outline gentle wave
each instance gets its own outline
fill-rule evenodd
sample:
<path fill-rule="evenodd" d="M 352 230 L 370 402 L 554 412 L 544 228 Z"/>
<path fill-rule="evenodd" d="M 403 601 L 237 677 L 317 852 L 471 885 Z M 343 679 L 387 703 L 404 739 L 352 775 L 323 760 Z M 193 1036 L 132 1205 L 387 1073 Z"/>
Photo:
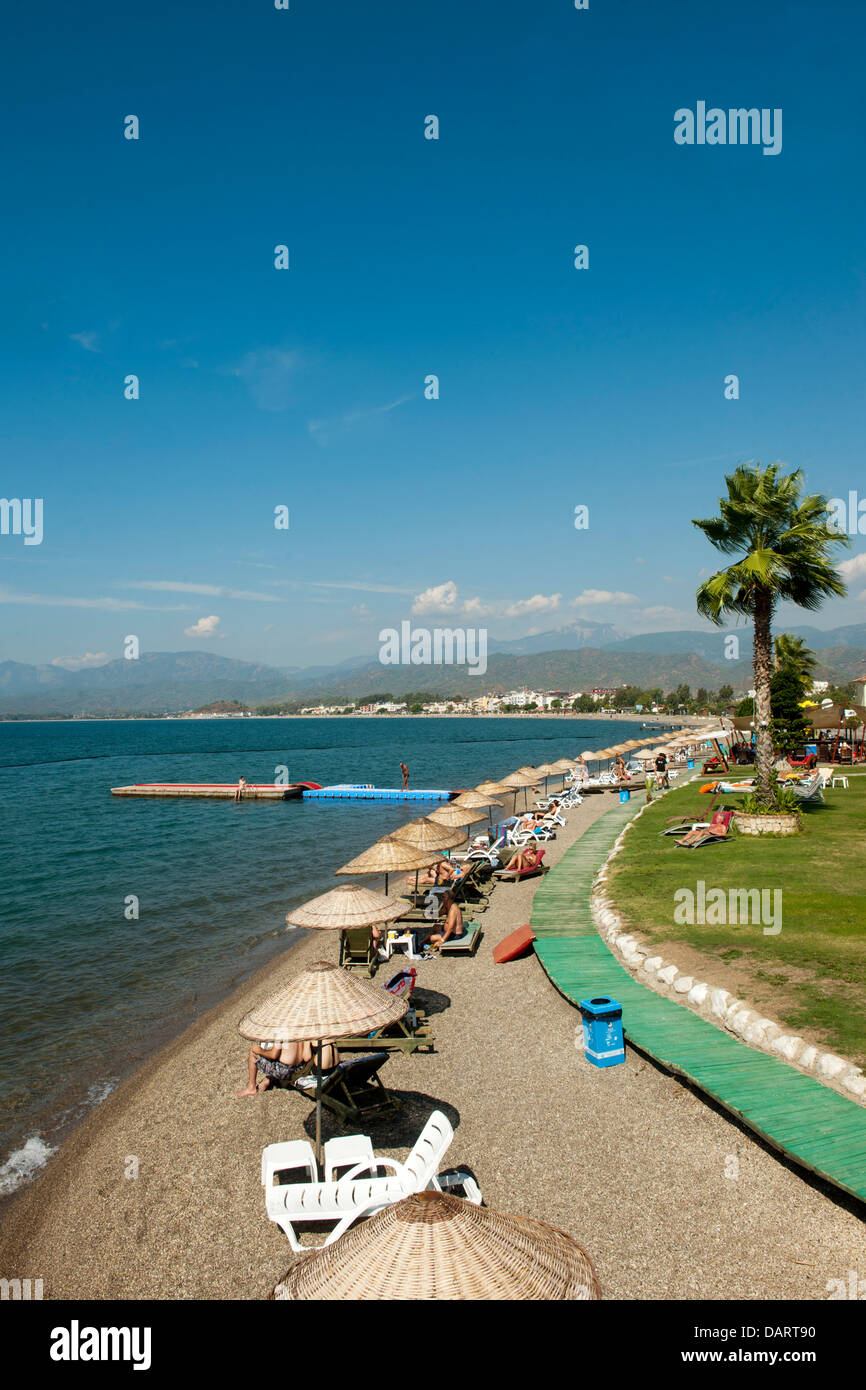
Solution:
<path fill-rule="evenodd" d="M 32 1179 L 56 1150 L 37 1134 L 27 1139 L 22 1147 L 14 1151 L 0 1168 L 0 1196 L 9 1196 L 22 1185 Z"/>

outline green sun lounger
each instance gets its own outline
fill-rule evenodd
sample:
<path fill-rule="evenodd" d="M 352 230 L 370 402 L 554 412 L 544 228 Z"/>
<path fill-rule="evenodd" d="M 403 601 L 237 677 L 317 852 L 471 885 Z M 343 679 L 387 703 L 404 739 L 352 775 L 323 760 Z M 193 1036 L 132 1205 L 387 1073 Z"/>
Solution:
<path fill-rule="evenodd" d="M 449 954 L 474 956 L 478 948 L 482 934 L 481 924 L 473 920 L 464 923 L 464 933 L 462 937 L 456 939 L 452 938 L 443 943 L 439 950 L 442 955 Z"/>
<path fill-rule="evenodd" d="M 378 953 L 373 941 L 372 927 L 344 929 L 341 933 L 339 963 L 343 967 L 364 969 L 372 979 L 378 966 Z"/>

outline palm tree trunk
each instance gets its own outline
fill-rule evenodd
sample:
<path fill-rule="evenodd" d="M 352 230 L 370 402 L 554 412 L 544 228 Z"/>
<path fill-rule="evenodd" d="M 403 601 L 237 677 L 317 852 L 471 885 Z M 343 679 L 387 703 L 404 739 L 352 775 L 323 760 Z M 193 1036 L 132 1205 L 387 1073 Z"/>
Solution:
<path fill-rule="evenodd" d="M 773 664 L 773 651 L 771 627 L 772 611 L 772 596 L 768 590 L 759 590 L 755 598 L 754 615 L 754 649 L 756 776 L 759 795 L 769 796 L 773 769 L 773 742 L 771 726 L 770 686 Z"/>

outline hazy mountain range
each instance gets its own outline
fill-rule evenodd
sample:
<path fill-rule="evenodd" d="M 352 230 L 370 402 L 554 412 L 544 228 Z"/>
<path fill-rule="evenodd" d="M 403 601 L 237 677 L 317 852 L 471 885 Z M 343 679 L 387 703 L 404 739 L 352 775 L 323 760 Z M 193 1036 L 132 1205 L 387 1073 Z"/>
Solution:
<path fill-rule="evenodd" d="M 58 715 L 179 712 L 220 700 L 237 700 L 250 705 L 295 700 L 331 702 L 388 690 L 396 695 L 421 690 L 444 695 L 460 693 L 467 696 L 525 686 L 546 689 L 588 690 L 595 686 L 613 687 L 623 683 L 670 690 L 682 683 L 714 689 L 727 682 L 738 692 L 751 686 L 751 630 L 738 629 L 741 660 L 726 660 L 723 639 L 729 630 L 664 632 L 627 636 L 608 624 L 582 621 L 513 641 L 490 640 L 487 673 L 470 677 L 465 668 L 450 666 L 385 666 L 369 655 L 354 657 L 331 667 L 275 667 L 225 658 L 209 652 L 145 653 L 137 660 L 119 659 L 75 672 L 55 665 L 34 666 L 12 661 L 0 662 L 0 715 L 27 717 Z M 820 677 L 844 684 L 866 668 L 866 623 L 823 631 L 807 625 L 785 629 L 803 638 L 819 657 Z"/>

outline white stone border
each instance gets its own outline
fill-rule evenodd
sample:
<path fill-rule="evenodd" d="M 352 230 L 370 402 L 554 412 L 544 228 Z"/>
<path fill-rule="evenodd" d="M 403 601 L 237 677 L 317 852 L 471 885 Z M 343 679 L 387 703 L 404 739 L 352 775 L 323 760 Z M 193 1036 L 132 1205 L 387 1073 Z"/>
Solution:
<path fill-rule="evenodd" d="M 728 992 L 680 971 L 678 967 L 655 954 L 627 930 L 605 887 L 610 862 L 621 850 L 625 836 L 651 803 L 646 803 L 624 826 L 593 882 L 590 897 L 590 906 L 596 928 L 613 952 L 641 983 L 659 993 L 667 993 L 679 1004 L 688 1006 L 714 1025 L 731 1033 L 753 1048 L 771 1053 L 843 1094 L 847 1098 L 866 1104 L 866 1080 L 861 1069 L 840 1056 L 806 1043 L 802 1037 L 785 1032 L 782 1027 Z"/>

